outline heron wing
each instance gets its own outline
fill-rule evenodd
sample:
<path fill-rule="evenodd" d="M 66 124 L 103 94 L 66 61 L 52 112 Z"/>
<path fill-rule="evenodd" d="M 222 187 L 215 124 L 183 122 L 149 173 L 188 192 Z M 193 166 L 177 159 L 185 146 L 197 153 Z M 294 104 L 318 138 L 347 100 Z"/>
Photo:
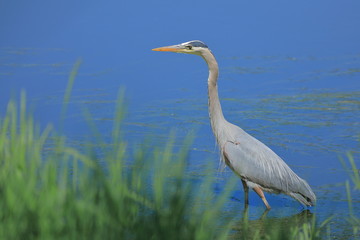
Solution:
<path fill-rule="evenodd" d="M 242 130 L 237 135 L 234 141 L 229 141 L 224 144 L 223 150 L 223 154 L 226 162 L 232 170 L 243 178 L 251 182 L 259 185 L 265 189 L 278 193 L 282 192 L 291 195 L 291 193 L 300 194 L 308 198 L 313 202 L 315 202 L 315 196 L 308 184 L 302 179 L 296 175 L 284 161 L 267 146 Z"/>

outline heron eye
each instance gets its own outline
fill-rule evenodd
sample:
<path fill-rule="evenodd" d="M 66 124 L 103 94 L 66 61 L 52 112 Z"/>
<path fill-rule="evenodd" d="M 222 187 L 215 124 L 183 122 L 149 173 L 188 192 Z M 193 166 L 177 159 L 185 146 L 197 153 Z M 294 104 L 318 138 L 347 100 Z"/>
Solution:
<path fill-rule="evenodd" d="M 184 47 L 187 49 L 190 50 L 192 49 L 192 46 L 190 45 L 188 45 Z"/>

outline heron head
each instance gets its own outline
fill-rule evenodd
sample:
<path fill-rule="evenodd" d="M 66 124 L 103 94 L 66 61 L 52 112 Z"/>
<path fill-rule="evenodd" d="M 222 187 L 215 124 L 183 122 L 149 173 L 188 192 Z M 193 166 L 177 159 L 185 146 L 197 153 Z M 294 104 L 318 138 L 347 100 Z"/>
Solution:
<path fill-rule="evenodd" d="M 180 53 L 185 53 L 190 54 L 201 55 L 201 54 L 204 49 L 208 49 L 208 46 L 202 42 L 198 40 L 195 40 L 191 41 L 183 43 L 176 45 L 168 46 L 152 49 L 154 51 L 164 51 Z"/>

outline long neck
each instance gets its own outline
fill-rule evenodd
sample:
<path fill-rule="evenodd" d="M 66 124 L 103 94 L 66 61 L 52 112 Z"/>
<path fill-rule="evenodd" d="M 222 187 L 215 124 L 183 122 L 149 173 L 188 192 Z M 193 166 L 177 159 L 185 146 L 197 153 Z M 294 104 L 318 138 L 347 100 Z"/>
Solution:
<path fill-rule="evenodd" d="M 208 96 L 209 114 L 211 122 L 212 129 L 219 144 L 219 135 L 221 135 L 220 129 L 222 129 L 222 127 L 225 121 L 226 121 L 223 115 L 221 105 L 219 100 L 217 84 L 218 76 L 218 65 L 216 60 L 214 56 L 210 51 L 207 51 L 202 54 L 202 56 L 207 63 L 208 65 L 209 70 L 208 85 Z"/>

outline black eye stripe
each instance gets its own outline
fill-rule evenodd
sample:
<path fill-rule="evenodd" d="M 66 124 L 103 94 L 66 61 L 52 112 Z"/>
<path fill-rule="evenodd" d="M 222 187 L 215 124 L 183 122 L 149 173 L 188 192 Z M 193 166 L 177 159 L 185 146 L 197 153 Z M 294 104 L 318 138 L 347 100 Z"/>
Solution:
<path fill-rule="evenodd" d="M 190 46 L 197 47 L 208 48 L 208 46 L 202 42 L 200 41 L 192 41 L 188 43 L 192 45 Z"/>

